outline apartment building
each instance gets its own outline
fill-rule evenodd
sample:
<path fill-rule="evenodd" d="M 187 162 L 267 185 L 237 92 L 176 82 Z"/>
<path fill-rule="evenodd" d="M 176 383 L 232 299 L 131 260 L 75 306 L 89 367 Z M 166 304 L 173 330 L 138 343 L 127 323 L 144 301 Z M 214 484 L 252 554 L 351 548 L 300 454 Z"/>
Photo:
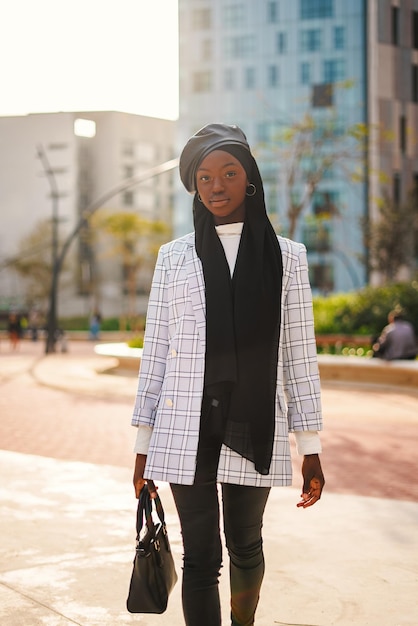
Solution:
<path fill-rule="evenodd" d="M 36 259 L 36 251 L 22 249 L 22 244 L 37 228 L 51 229 L 51 221 L 56 220 L 60 250 L 79 224 L 84 212 L 103 198 L 99 209 L 108 213 L 131 212 L 146 219 L 163 221 L 167 226 L 167 239 L 171 236 L 173 201 L 173 171 L 149 178 L 140 184 L 123 189 L 118 193 L 110 193 L 129 179 L 136 177 L 173 158 L 174 121 L 110 111 L 32 114 L 17 117 L 0 117 L 0 310 L 27 307 L 27 286 L 24 279 L 14 270 L 13 261 L 18 256 Z M 126 272 L 121 255 L 115 252 L 115 243 L 98 232 L 91 233 L 91 225 L 84 223 L 71 244 L 60 282 L 58 314 L 67 316 L 85 314 L 98 307 L 105 316 L 121 315 L 126 297 Z M 137 276 L 138 310 L 144 310 L 153 264 L 144 263 Z M 52 256 L 52 240 L 49 248 Z"/>

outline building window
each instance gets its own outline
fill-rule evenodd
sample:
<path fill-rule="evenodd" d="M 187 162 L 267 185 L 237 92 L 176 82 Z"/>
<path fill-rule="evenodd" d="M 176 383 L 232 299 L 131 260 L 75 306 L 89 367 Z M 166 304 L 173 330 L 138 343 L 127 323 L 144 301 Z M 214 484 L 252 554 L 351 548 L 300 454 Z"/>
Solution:
<path fill-rule="evenodd" d="M 287 49 L 287 40 L 286 33 L 282 32 L 281 32 L 277 34 L 277 50 L 279 54 L 285 54 Z"/>
<path fill-rule="evenodd" d="M 68 148 L 68 144 L 66 143 L 62 143 L 56 142 L 58 143 L 51 143 L 47 145 L 48 150 L 64 150 Z"/>
<path fill-rule="evenodd" d="M 207 61 L 211 59 L 212 57 L 212 40 L 208 39 L 207 39 L 202 42 L 201 53 L 201 57 L 203 61 Z"/>
<path fill-rule="evenodd" d="M 248 89 L 252 89 L 255 87 L 256 81 L 256 75 L 255 68 L 253 67 L 246 67 L 244 71 L 244 76 L 245 88 Z"/>
<path fill-rule="evenodd" d="M 309 276 L 311 285 L 313 290 L 318 290 L 324 293 L 328 293 L 334 290 L 333 266 L 328 264 L 317 264 L 311 263 L 309 269 Z"/>
<path fill-rule="evenodd" d="M 319 84 L 317 85 L 313 85 L 312 90 L 312 95 L 311 99 L 312 107 L 317 108 L 322 108 L 329 107 L 333 106 L 333 84 Z"/>
<path fill-rule="evenodd" d="M 399 7 L 393 6 L 391 8 L 391 16 L 392 38 L 392 44 L 395 45 L 399 45 Z"/>
<path fill-rule="evenodd" d="M 271 87 L 277 87 L 279 84 L 279 69 L 276 65 L 272 65 L 267 68 L 268 70 L 268 86 Z"/>
<path fill-rule="evenodd" d="M 342 26 L 336 26 L 334 29 L 334 48 L 338 50 L 344 49 L 346 45 L 346 40 L 345 42 L 346 35 L 346 31 L 344 27 Z"/>
<path fill-rule="evenodd" d="M 302 62 L 300 66 L 300 82 L 305 85 L 310 84 L 311 80 L 311 64 L 308 62 Z"/>
<path fill-rule="evenodd" d="M 133 191 L 129 190 L 126 190 L 123 195 L 123 204 L 126 206 L 133 206 L 134 202 L 134 196 Z"/>
<path fill-rule="evenodd" d="M 401 200 L 401 179 L 400 174 L 401 173 L 397 172 L 393 174 L 393 201 L 395 205 L 399 205 Z"/>
<path fill-rule="evenodd" d="M 199 72 L 195 72 L 193 75 L 193 92 L 206 92 L 211 90 L 212 84 L 212 75 L 210 71 L 203 71 Z"/>
<path fill-rule="evenodd" d="M 418 103 L 418 65 L 416 64 L 412 64 L 411 69 L 411 98 L 412 102 L 417 103 Z"/>
<path fill-rule="evenodd" d="M 232 37 L 225 40 L 225 56 L 228 58 L 243 58 L 251 56 L 254 54 L 256 46 L 255 45 L 255 40 L 254 36 L 250 35 L 244 35 L 246 36 Z"/>
<path fill-rule="evenodd" d="M 264 142 L 268 142 L 270 137 L 269 132 L 269 124 L 265 122 L 260 122 L 262 123 L 257 124 L 257 131 L 256 133 L 257 141 Z"/>
<path fill-rule="evenodd" d="M 312 203 L 312 212 L 317 218 L 328 219 L 339 214 L 338 207 L 341 204 L 339 191 L 316 191 L 313 196 Z"/>
<path fill-rule="evenodd" d="M 418 49 L 418 11 L 412 11 L 412 46 L 414 49 Z"/>
<path fill-rule="evenodd" d="M 301 31 L 300 36 L 300 47 L 302 52 L 308 52 L 320 50 L 322 46 L 322 33 L 320 29 L 310 29 Z"/>
<path fill-rule="evenodd" d="M 135 151 L 133 142 L 129 141 L 125 141 L 122 146 L 122 155 L 125 157 L 129 158 L 133 158 L 135 154 Z"/>
<path fill-rule="evenodd" d="M 333 0 L 300 0 L 300 19 L 316 19 L 329 18 L 333 17 Z"/>
<path fill-rule="evenodd" d="M 224 88 L 227 90 L 231 90 L 235 89 L 235 80 L 236 72 L 231 68 L 227 68 L 224 73 Z"/>
<path fill-rule="evenodd" d="M 278 2 L 271 1 L 273 2 L 267 2 L 267 22 L 270 23 L 277 23 L 279 20 L 279 11 Z"/>
<path fill-rule="evenodd" d="M 323 83 L 334 83 L 345 79 L 345 59 L 333 59 L 331 60 L 325 60 L 323 63 Z"/>
<path fill-rule="evenodd" d="M 399 144 L 400 150 L 404 155 L 406 151 L 406 119 L 405 115 L 401 115 L 399 121 Z"/>
<path fill-rule="evenodd" d="M 244 25 L 245 19 L 245 8 L 243 4 L 232 4 L 225 6 L 224 12 L 224 25 L 227 27 L 240 27 Z"/>
<path fill-rule="evenodd" d="M 314 219 L 311 219 L 309 223 L 304 224 L 302 232 L 302 240 L 309 252 L 329 252 L 332 247 L 331 226 L 329 222 L 322 218 L 318 218 Z"/>
<path fill-rule="evenodd" d="M 211 14 L 211 10 L 208 8 L 201 9 L 197 9 L 193 10 L 192 15 L 192 28 L 199 30 L 203 30 L 210 29 L 212 24 Z"/>

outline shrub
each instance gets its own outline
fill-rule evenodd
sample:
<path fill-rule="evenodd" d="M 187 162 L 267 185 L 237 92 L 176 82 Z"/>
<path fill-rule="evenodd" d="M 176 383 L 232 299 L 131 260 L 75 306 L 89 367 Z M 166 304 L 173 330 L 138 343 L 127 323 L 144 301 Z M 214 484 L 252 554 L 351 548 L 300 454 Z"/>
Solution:
<path fill-rule="evenodd" d="M 78 317 L 74 317 L 60 318 L 58 323 L 58 327 L 64 330 L 69 331 L 75 330 L 76 331 L 85 331 L 89 329 L 89 318 L 85 316 L 80 316 Z"/>
<path fill-rule="evenodd" d="M 118 331 L 119 329 L 119 319 L 117 318 L 107 318 L 102 320 L 101 326 L 101 330 L 106 331 Z"/>
<path fill-rule="evenodd" d="M 342 294 L 336 294 L 326 297 L 314 297 L 315 330 L 317 334 L 352 334 L 373 336 L 378 335 L 387 323 L 388 313 L 396 307 L 401 307 L 407 319 L 414 325 L 415 330 L 418 336 L 418 280 L 410 283 L 401 283 L 393 284 L 382 287 L 367 287 L 357 292 Z"/>
<path fill-rule="evenodd" d="M 145 319 L 142 315 L 132 320 L 123 320 L 122 324 L 120 318 L 115 317 L 103 319 L 101 323 L 101 331 L 120 331 L 123 325 L 123 329 L 129 331 L 143 331 L 145 324 Z M 78 331 L 88 331 L 90 326 L 90 321 L 88 316 L 80 316 L 78 317 L 74 317 L 60 318 L 59 323 L 59 327 L 65 330 L 69 331 L 73 330 Z"/>
<path fill-rule="evenodd" d="M 129 347 L 132 348 L 143 348 L 143 342 L 144 340 L 143 335 L 139 335 L 131 339 L 127 342 Z"/>

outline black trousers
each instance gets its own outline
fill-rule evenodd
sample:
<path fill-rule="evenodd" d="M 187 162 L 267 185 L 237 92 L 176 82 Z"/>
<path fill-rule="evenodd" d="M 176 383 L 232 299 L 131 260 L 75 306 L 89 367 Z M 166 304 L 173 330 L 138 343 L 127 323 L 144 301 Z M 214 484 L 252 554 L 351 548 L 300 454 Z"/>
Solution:
<path fill-rule="evenodd" d="M 193 485 L 170 484 L 180 521 L 184 549 L 182 595 L 184 617 L 186 626 L 219 626 L 222 622 L 218 584 L 222 562 L 222 547 L 220 529 L 220 511 L 218 486 L 216 481 L 220 450 L 223 437 L 223 427 L 228 398 L 218 394 L 217 399 L 204 395 L 203 399 L 195 480 Z M 262 546 L 262 522 L 270 488 L 233 485 L 225 483 L 221 485 L 225 541 L 228 550 L 231 599 L 231 625 L 236 626 L 252 626 L 264 574 L 264 558 Z"/>
<path fill-rule="evenodd" d="M 184 556 L 182 591 L 183 610 L 186 626 L 219 626 L 221 622 L 221 614 L 218 583 L 222 561 L 222 549 L 220 531 L 220 513 L 217 484 L 213 481 L 206 484 L 188 485 L 171 484 L 171 488 L 179 516 L 183 540 Z M 221 484 L 225 538 L 230 562 L 231 624 L 235 626 L 249 626 L 254 624 L 254 618 L 264 573 L 264 561 L 261 532 L 263 515 L 270 488 Z"/>

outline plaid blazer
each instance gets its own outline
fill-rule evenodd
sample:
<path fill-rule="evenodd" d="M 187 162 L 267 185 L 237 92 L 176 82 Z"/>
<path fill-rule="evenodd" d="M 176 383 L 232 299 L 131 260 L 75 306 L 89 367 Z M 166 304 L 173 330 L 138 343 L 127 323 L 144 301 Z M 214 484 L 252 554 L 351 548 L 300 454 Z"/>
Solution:
<path fill-rule="evenodd" d="M 145 425 L 153 428 L 145 472 L 145 478 L 181 484 L 192 484 L 194 480 L 205 364 L 205 291 L 202 264 L 195 251 L 194 232 L 161 247 L 156 264 L 148 306 L 144 344 L 136 401 L 132 419 L 132 426 Z M 290 485 L 292 477 L 289 437 L 289 432 L 296 430 L 321 430 L 322 424 L 320 397 L 320 386 L 313 321 L 312 301 L 305 246 L 278 236 L 283 258 L 282 312 L 278 359 L 275 432 L 272 460 L 269 476 L 262 476 L 256 472 L 253 464 L 225 446 L 222 446 L 218 471 L 218 482 L 260 486 Z"/>

